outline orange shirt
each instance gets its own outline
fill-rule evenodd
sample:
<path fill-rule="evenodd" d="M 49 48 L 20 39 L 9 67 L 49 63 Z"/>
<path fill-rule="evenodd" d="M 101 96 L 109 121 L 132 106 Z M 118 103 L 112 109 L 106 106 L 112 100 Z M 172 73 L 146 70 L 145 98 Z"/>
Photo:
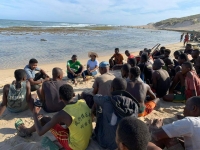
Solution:
<path fill-rule="evenodd" d="M 124 60 L 123 56 L 120 54 L 114 54 L 113 56 L 115 60 L 115 63 L 118 64 L 123 64 L 123 60 Z"/>

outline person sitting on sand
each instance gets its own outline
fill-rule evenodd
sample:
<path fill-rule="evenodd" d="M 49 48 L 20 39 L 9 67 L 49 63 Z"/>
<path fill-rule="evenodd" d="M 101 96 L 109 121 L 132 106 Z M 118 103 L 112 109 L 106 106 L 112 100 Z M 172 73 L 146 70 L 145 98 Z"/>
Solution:
<path fill-rule="evenodd" d="M 191 44 L 187 44 L 185 48 L 184 53 L 189 54 L 191 55 L 193 50 L 192 47 L 192 45 Z"/>
<path fill-rule="evenodd" d="M 178 59 L 179 55 L 181 55 L 183 53 L 179 50 L 178 50 L 174 52 L 174 60 L 173 58 L 174 64 L 175 69 L 177 65 L 178 66 L 179 66 Z"/>
<path fill-rule="evenodd" d="M 67 77 L 72 80 L 73 83 L 77 83 L 76 82 L 75 78 L 79 76 L 81 76 L 82 73 L 84 68 L 82 64 L 77 60 L 77 55 L 73 55 L 71 59 L 72 60 L 67 61 Z"/>
<path fill-rule="evenodd" d="M 126 49 L 125 54 L 127 57 L 127 64 L 129 60 L 129 59 L 134 58 L 134 55 L 133 54 L 129 54 L 131 53 L 127 50 Z"/>
<path fill-rule="evenodd" d="M 93 76 L 97 75 L 98 71 L 97 71 L 99 67 L 99 63 L 97 59 L 95 59 L 99 56 L 97 54 L 93 52 L 89 52 L 88 55 L 88 56 L 92 59 L 88 60 L 87 65 L 87 70 L 85 70 L 82 74 L 83 80 L 86 80 L 86 75 Z"/>
<path fill-rule="evenodd" d="M 28 105 L 31 99 L 31 89 L 29 81 L 26 81 L 26 72 L 22 69 L 17 69 L 19 70 L 15 70 L 14 74 L 16 80 L 11 83 L 10 85 L 8 84 L 4 86 L 3 91 L 3 100 L 0 106 L 0 116 L 3 114 L 6 108 L 11 112 L 12 112 L 16 113 L 21 112 L 28 109 Z"/>
<path fill-rule="evenodd" d="M 110 65 L 110 69 L 113 69 L 111 68 L 115 65 L 122 65 L 123 63 L 123 59 L 124 61 L 123 55 L 119 53 L 119 48 L 115 48 L 115 54 L 111 57 L 109 61 Z"/>
<path fill-rule="evenodd" d="M 123 64 L 121 70 L 122 79 L 123 77 L 125 80 L 129 80 L 129 72 L 131 68 L 131 65 L 129 64 Z"/>
<path fill-rule="evenodd" d="M 38 118 L 38 111 L 39 110 L 34 107 L 32 111 L 33 113 L 34 124 L 31 128 L 26 128 L 22 120 L 20 119 L 16 121 L 15 126 L 20 136 L 30 136 L 32 132 L 37 132 L 39 136 L 41 136 L 47 132 L 50 131 L 55 136 L 58 141 L 65 149 L 70 150 L 74 149 L 77 150 L 85 150 L 89 144 L 90 138 L 92 134 L 92 124 L 91 111 L 87 105 L 84 100 L 78 100 L 72 97 L 74 97 L 75 96 L 74 91 L 71 85 L 65 84 L 60 87 L 59 91 L 60 99 L 65 103 L 65 107 L 51 118 L 49 117 L 42 117 L 39 121 Z M 60 123 L 64 123 L 65 124 L 67 128 L 63 128 L 60 124 Z"/>
<path fill-rule="evenodd" d="M 46 112 L 50 113 L 59 111 L 63 109 L 65 105 L 63 101 L 60 100 L 59 95 L 59 88 L 64 84 L 66 84 L 66 81 L 62 81 L 63 76 L 63 72 L 62 69 L 58 68 L 53 68 L 52 73 L 53 79 L 48 81 L 45 81 L 40 89 L 37 90 L 37 93 L 39 98 L 43 105 L 42 107 Z"/>
<path fill-rule="evenodd" d="M 93 139 L 97 140 L 97 141 L 101 147 L 107 149 L 111 149 L 113 150 L 117 148 L 117 145 L 115 141 L 117 125 L 121 119 L 128 116 L 137 117 L 138 113 L 138 109 L 139 105 L 137 101 L 130 94 L 125 91 L 127 84 L 125 80 L 121 78 L 116 78 L 112 81 L 111 92 L 111 96 L 107 96 L 95 95 L 93 98 L 95 103 L 94 106 L 98 105 L 102 107 L 102 109 L 99 113 L 97 117 L 97 123 L 94 131 L 94 135 Z"/>
<path fill-rule="evenodd" d="M 161 98 L 167 94 L 168 94 L 168 92 L 170 85 L 170 78 L 168 72 L 165 70 L 161 68 L 165 65 L 163 60 L 161 59 L 156 59 L 153 64 L 153 69 L 154 71 L 152 75 L 152 87 L 155 91 L 157 97 Z"/>
<path fill-rule="evenodd" d="M 139 67 L 134 67 L 130 69 L 129 77 L 130 81 L 127 82 L 127 86 L 126 91 L 128 92 L 139 102 L 140 106 L 139 112 L 138 116 L 140 117 L 145 116 L 152 112 L 159 100 L 155 95 L 148 84 L 143 83 L 139 78 L 140 78 L 140 71 Z M 149 94 L 151 101 L 145 102 L 147 94 L 148 96 Z"/>
<path fill-rule="evenodd" d="M 161 148 L 163 148 L 168 145 L 163 144 L 164 139 L 165 140 L 169 140 L 172 138 L 176 138 L 170 144 L 170 146 L 173 146 L 178 150 L 186 149 L 187 150 L 199 150 L 200 148 L 200 137 L 199 139 L 200 131 L 200 98 L 199 96 L 195 96 L 188 99 L 185 106 L 184 111 L 183 113 L 185 118 L 182 119 L 174 122 L 170 124 L 163 125 L 163 120 L 160 119 L 154 120 L 154 124 L 153 124 L 149 127 L 153 126 L 153 130 L 151 131 L 153 139 L 158 146 L 163 145 Z M 178 138 L 183 136 L 184 140 L 184 148 L 182 147 L 181 149 L 180 145 L 181 146 L 177 138 Z"/>
<path fill-rule="evenodd" d="M 145 53 L 143 53 L 140 59 L 140 64 L 138 65 L 141 71 L 141 75 L 140 76 L 142 80 L 148 84 L 151 84 L 152 82 L 152 74 L 153 70 L 152 68 L 152 64 L 149 60 L 149 58 L 147 54 Z"/>
<path fill-rule="evenodd" d="M 163 100 L 171 102 L 185 102 L 186 100 L 187 99 L 193 96 L 197 96 L 200 95 L 200 80 L 198 76 L 194 70 L 193 71 L 193 67 L 191 63 L 189 62 L 185 62 L 182 64 L 182 68 L 181 72 L 184 76 L 185 74 L 185 90 L 183 90 L 182 89 L 181 94 L 175 94 L 177 95 L 172 94 L 166 95 L 163 97 Z"/>
<path fill-rule="evenodd" d="M 192 60 L 194 64 L 195 69 L 198 75 L 200 75 L 200 55 L 199 57 L 200 51 L 197 49 L 196 49 L 192 51 L 192 56 L 193 60 Z"/>
<path fill-rule="evenodd" d="M 124 118 L 119 122 L 116 133 L 116 141 L 118 148 L 118 150 L 161 150 L 161 149 L 151 142 L 150 143 L 151 137 L 151 136 L 148 129 L 146 124 L 142 121 L 136 118 L 132 117 L 128 117 Z"/>
<path fill-rule="evenodd" d="M 37 67 L 38 61 L 36 59 L 32 58 L 31 60 L 30 58 L 29 64 L 25 66 L 24 70 L 25 70 L 27 77 L 27 79 L 30 83 L 31 87 L 31 91 L 35 91 L 40 88 L 41 85 L 39 84 L 41 84 L 45 81 L 49 80 L 49 76 L 46 74 L 44 70 Z M 35 73 L 35 71 L 39 71 L 39 73 Z"/>
<path fill-rule="evenodd" d="M 135 67 L 137 65 L 137 61 L 136 58 L 132 58 L 128 60 L 128 64 L 132 65 L 131 66 L 131 67 Z"/>
<path fill-rule="evenodd" d="M 179 55 L 178 58 L 178 64 L 175 69 L 175 73 L 179 72 L 181 69 L 181 65 L 185 62 L 189 61 L 188 56 L 187 54 L 183 53 Z"/>
<path fill-rule="evenodd" d="M 169 74 L 171 78 L 173 75 L 172 70 L 174 67 L 174 63 L 172 59 L 170 57 L 171 50 L 167 49 L 165 49 L 165 51 L 164 56 L 165 56 L 163 60 L 165 64 L 164 68 Z"/>

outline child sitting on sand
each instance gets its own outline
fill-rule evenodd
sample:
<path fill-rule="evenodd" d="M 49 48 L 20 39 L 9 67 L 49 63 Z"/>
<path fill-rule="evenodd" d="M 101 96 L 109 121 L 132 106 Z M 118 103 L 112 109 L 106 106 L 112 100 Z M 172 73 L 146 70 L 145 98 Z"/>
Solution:
<path fill-rule="evenodd" d="M 21 136 L 30 136 L 32 132 L 37 132 L 40 136 L 44 134 L 49 131 L 54 135 L 59 142 L 65 149 L 69 150 L 73 149 L 78 150 L 85 150 L 89 144 L 90 138 L 92 134 L 92 124 L 91 111 L 87 105 L 84 100 L 78 100 L 72 97 L 76 96 L 75 95 L 72 86 L 71 86 L 67 84 L 61 86 L 59 90 L 60 98 L 65 104 L 65 107 L 51 118 L 49 117 L 43 117 L 39 122 L 38 117 L 38 110 L 34 108 L 33 109 L 33 115 L 34 123 L 35 123 L 32 127 L 28 128 L 25 127 L 24 124 L 21 119 L 17 120 L 15 124 L 15 126 Z M 63 128 L 60 124 L 61 122 L 65 124 L 67 128 Z"/>
<path fill-rule="evenodd" d="M 16 113 L 21 112 L 27 109 L 28 109 L 28 103 L 30 102 L 31 98 L 31 89 L 30 84 L 27 80 L 26 82 L 26 72 L 22 69 L 17 69 L 19 70 L 15 70 L 14 74 L 16 80 L 14 81 L 9 85 L 5 85 L 3 89 L 3 100 L 0 106 L 0 116 L 2 115 L 6 108 L 11 112 L 12 112 Z"/>

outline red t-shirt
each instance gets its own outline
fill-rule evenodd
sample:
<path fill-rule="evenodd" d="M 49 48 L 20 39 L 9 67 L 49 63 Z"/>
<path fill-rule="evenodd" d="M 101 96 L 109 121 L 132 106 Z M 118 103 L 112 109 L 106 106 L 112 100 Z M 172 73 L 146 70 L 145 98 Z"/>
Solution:
<path fill-rule="evenodd" d="M 128 55 L 128 59 L 134 58 L 134 55 L 132 54 L 131 53 L 129 57 Z"/>
<path fill-rule="evenodd" d="M 192 77 L 190 77 L 187 75 L 185 79 L 185 94 L 187 99 L 193 96 L 192 91 L 193 90 L 195 90 L 197 94 L 197 96 L 200 96 L 200 80 L 197 74 L 195 73 L 197 72 L 191 71 L 190 72 L 192 75 Z"/>

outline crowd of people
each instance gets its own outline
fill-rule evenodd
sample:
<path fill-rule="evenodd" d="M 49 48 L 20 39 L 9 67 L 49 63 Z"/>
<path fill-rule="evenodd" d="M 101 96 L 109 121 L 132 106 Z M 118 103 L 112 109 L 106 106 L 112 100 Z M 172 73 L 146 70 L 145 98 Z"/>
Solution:
<path fill-rule="evenodd" d="M 61 79 L 63 79 L 63 70 L 57 67 L 52 69 L 52 78 L 50 78 L 44 70 L 38 67 L 38 61 L 35 59 L 31 59 L 24 69 L 18 69 L 14 72 L 15 80 L 10 84 L 4 86 L 3 91 L 3 100 L 0 106 L 0 115 L 2 115 L 6 108 L 13 113 L 18 113 L 28 109 L 32 110 L 34 123 L 31 127 L 27 128 L 21 118 L 16 121 L 15 126 L 19 136 L 24 137 L 30 137 L 34 131 L 40 136 L 50 131 L 64 148 L 68 150 L 83 150 L 87 148 L 91 138 L 96 141 L 102 148 L 113 150 L 118 148 L 120 150 L 159 150 L 165 148 L 170 149 L 175 148 L 178 150 L 184 149 L 189 150 L 196 150 L 200 149 L 200 145 L 198 144 L 200 132 L 200 81 L 199 77 L 200 73 L 200 52 L 197 48 L 193 50 L 191 44 L 187 44 L 185 51 L 178 50 L 174 52 L 174 60 L 171 54 L 171 50 L 162 47 L 159 49 L 152 50 L 146 48 L 136 56 L 132 55 L 128 50 L 124 51 L 128 61 L 124 63 L 124 58 L 117 47 L 114 54 L 108 61 L 97 62 L 98 54 L 93 52 L 88 53 L 89 58 L 86 69 L 75 54 L 66 64 L 67 72 L 67 77 L 71 80 L 73 84 L 77 84 L 77 78 L 80 77 L 86 82 L 88 76 L 96 76 L 92 87 L 93 89 L 92 93 L 83 92 L 76 97 L 72 86 Z M 163 120 L 157 119 L 150 122 L 148 126 L 137 118 L 146 116 L 153 111 L 161 100 L 168 102 L 172 102 L 185 103 L 183 115 L 178 117 L 178 121 L 176 121 L 171 124 L 163 125 Z M 39 115 L 41 108 L 48 113 L 56 113 L 52 118 Z M 114 76 L 109 70 L 121 70 L 121 78 Z M 96 117 L 96 125 L 93 131 L 92 123 Z M 38 94 L 30 94 L 34 90 Z M 98 72 L 101 75 L 97 76 Z"/>

